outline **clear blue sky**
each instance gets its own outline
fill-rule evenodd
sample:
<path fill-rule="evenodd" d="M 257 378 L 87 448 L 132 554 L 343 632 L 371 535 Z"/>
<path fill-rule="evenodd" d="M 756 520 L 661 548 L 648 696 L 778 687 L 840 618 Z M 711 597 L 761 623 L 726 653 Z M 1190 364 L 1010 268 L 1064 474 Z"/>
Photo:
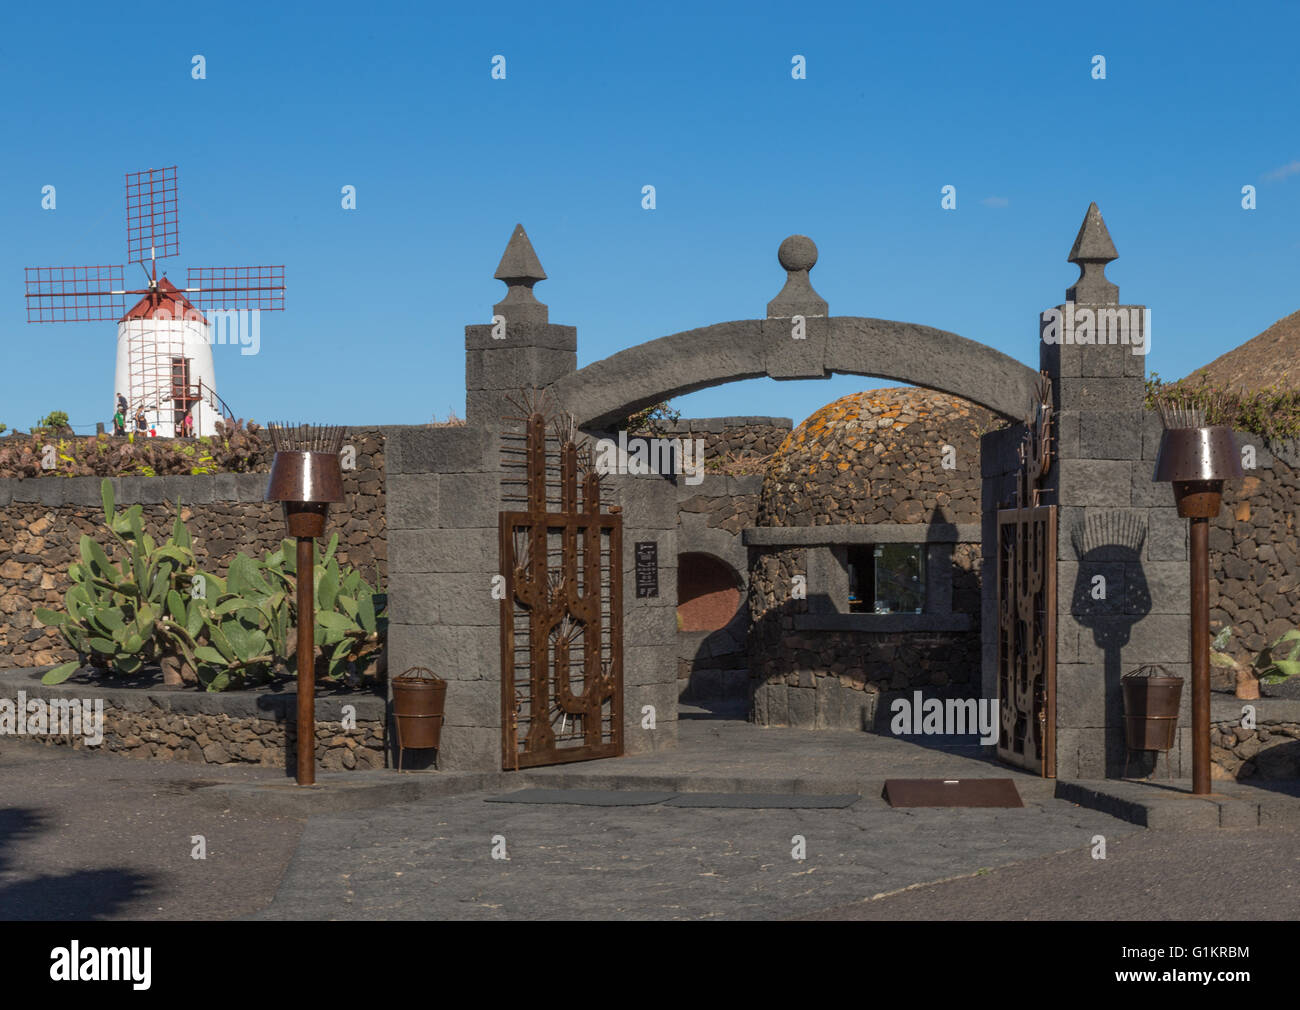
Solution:
<path fill-rule="evenodd" d="M 958 332 L 1036 365 L 1037 313 L 1061 301 L 1077 271 L 1064 260 L 1090 200 L 1099 203 L 1121 257 L 1108 271 L 1125 301 L 1152 307 L 1155 338 L 1149 368 L 1179 377 L 1300 308 L 1300 88 L 1295 74 L 1300 5 L 1289 3 L 908 4 L 904 3 L 491 3 L 479 13 L 443 13 L 441 4 L 312 4 L 6 5 L 0 19 L 1 134 L 0 420 L 21 429 L 54 408 L 88 430 L 111 414 L 115 324 L 26 324 L 22 267 L 125 261 L 123 173 L 179 164 L 181 255 L 168 263 L 178 281 L 187 265 L 286 264 L 288 311 L 263 315 L 260 355 L 214 347 L 219 391 L 242 417 L 414 424 L 464 409 L 464 325 L 487 322 L 505 287 L 491 277 L 515 222 L 524 223 L 550 279 L 535 287 L 555 322 L 578 326 L 580 365 L 653 337 L 720 320 L 759 317 L 784 280 L 775 251 L 786 234 L 808 233 L 821 249 L 812 280 L 834 314 L 904 319 Z M 770 413 L 800 419 L 836 396 L 882 383 L 842 376 L 827 382 L 731 384 L 677 400 L 686 415 Z M 957 186 L 958 210 L 940 210 L 940 187 Z M 57 186 L 57 210 L 41 210 L 41 186 Z M 1241 209 L 1241 187 L 1257 186 L 1257 210 Z M 357 210 L 340 208 L 341 186 L 356 186 Z M 807 57 L 807 80 L 791 79 L 792 55 Z M 640 208 L 644 184 L 657 186 L 657 210 Z M 206 56 L 207 80 L 191 79 L 192 55 Z M 491 79 L 493 55 L 506 56 L 507 79 Z M 1093 55 L 1107 58 L 1107 79 L 1091 79 Z"/>

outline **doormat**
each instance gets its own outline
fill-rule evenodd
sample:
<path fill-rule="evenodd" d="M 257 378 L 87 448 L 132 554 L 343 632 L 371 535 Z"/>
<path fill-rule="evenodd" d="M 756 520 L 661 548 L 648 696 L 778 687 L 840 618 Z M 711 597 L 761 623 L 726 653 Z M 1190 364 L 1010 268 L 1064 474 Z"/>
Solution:
<path fill-rule="evenodd" d="M 892 807 L 1024 807 L 1012 779 L 972 779 L 895 779 L 885 781 L 883 796 Z"/>
<path fill-rule="evenodd" d="M 620 806 L 637 806 L 659 804 L 676 796 L 674 792 L 658 792 L 623 790 L 553 789 L 525 789 L 511 793 L 487 798 L 487 802 L 545 804 L 564 804 L 615 807 Z"/>
<path fill-rule="evenodd" d="M 676 807 L 764 809 L 840 809 L 849 807 L 861 798 L 859 794 L 818 795 L 740 793 L 693 793 L 677 795 L 663 805 Z"/>

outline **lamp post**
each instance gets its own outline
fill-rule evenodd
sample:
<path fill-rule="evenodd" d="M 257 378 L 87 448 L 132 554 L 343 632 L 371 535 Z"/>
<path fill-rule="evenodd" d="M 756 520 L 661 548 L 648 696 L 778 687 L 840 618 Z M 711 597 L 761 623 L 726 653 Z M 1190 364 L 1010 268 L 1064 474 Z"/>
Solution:
<path fill-rule="evenodd" d="M 315 538 L 323 534 L 330 503 L 343 501 L 340 455 L 344 435 L 343 428 L 325 426 L 272 424 L 268 427 L 276 450 L 265 500 L 281 502 L 289 535 L 297 539 L 297 738 L 296 781 L 299 786 L 315 785 L 314 670 L 314 580 Z"/>
<path fill-rule="evenodd" d="M 1224 480 L 1244 477 L 1232 428 L 1206 425 L 1202 409 L 1173 406 L 1157 401 L 1165 430 L 1158 451 L 1154 481 L 1172 482 L 1179 516 L 1190 519 L 1190 566 L 1191 618 L 1190 643 L 1192 674 L 1192 793 L 1206 796 L 1210 794 L 1209 577 L 1208 524 L 1220 511 Z"/>

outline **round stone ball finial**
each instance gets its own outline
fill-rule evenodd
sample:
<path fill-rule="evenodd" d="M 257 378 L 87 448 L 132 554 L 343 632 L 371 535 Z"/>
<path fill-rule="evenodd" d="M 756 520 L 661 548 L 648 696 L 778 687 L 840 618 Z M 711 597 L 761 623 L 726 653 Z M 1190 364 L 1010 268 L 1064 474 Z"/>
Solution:
<path fill-rule="evenodd" d="M 782 242 L 778 250 L 778 259 L 781 265 L 787 272 L 808 271 L 816 264 L 818 257 L 818 250 L 812 239 L 803 235 L 791 235 Z"/>
<path fill-rule="evenodd" d="M 817 317 L 828 315 L 828 305 L 816 292 L 810 283 L 809 272 L 818 260 L 818 250 L 812 239 L 804 235 L 795 234 L 784 239 L 778 249 L 778 261 L 787 273 L 786 281 L 780 293 L 767 306 L 767 318 L 789 318 L 794 316 Z"/>

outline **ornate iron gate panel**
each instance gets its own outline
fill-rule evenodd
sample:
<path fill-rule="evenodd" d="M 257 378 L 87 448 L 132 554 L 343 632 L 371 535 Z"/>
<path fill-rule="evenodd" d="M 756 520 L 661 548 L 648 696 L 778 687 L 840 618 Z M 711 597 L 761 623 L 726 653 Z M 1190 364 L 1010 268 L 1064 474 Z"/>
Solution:
<path fill-rule="evenodd" d="M 1000 707 L 1000 729 L 997 753 L 1002 760 L 1039 772 L 1046 777 L 1055 777 L 1055 695 L 1057 510 L 1055 505 L 998 511 L 998 687 Z"/>
<path fill-rule="evenodd" d="M 514 769 L 621 755 L 623 751 L 622 672 L 622 527 L 619 507 L 602 507 L 600 478 L 575 443 L 576 432 L 571 417 L 553 427 L 557 452 L 548 455 L 547 420 L 531 395 L 524 405 L 524 432 L 503 434 L 506 471 L 522 472 L 522 477 L 507 478 L 507 500 L 523 498 L 525 509 L 499 513 L 499 556 L 505 591 L 500 608 L 503 769 Z"/>
<path fill-rule="evenodd" d="M 997 660 L 1000 731 L 996 752 L 1001 760 L 1039 772 L 1044 777 L 1055 777 L 1055 705 L 1057 576 L 1057 506 L 1040 504 L 1040 482 L 1051 466 L 1051 383 L 1044 375 L 1019 453 L 1021 463 L 1013 507 L 997 511 L 997 572 L 998 606 Z"/>

